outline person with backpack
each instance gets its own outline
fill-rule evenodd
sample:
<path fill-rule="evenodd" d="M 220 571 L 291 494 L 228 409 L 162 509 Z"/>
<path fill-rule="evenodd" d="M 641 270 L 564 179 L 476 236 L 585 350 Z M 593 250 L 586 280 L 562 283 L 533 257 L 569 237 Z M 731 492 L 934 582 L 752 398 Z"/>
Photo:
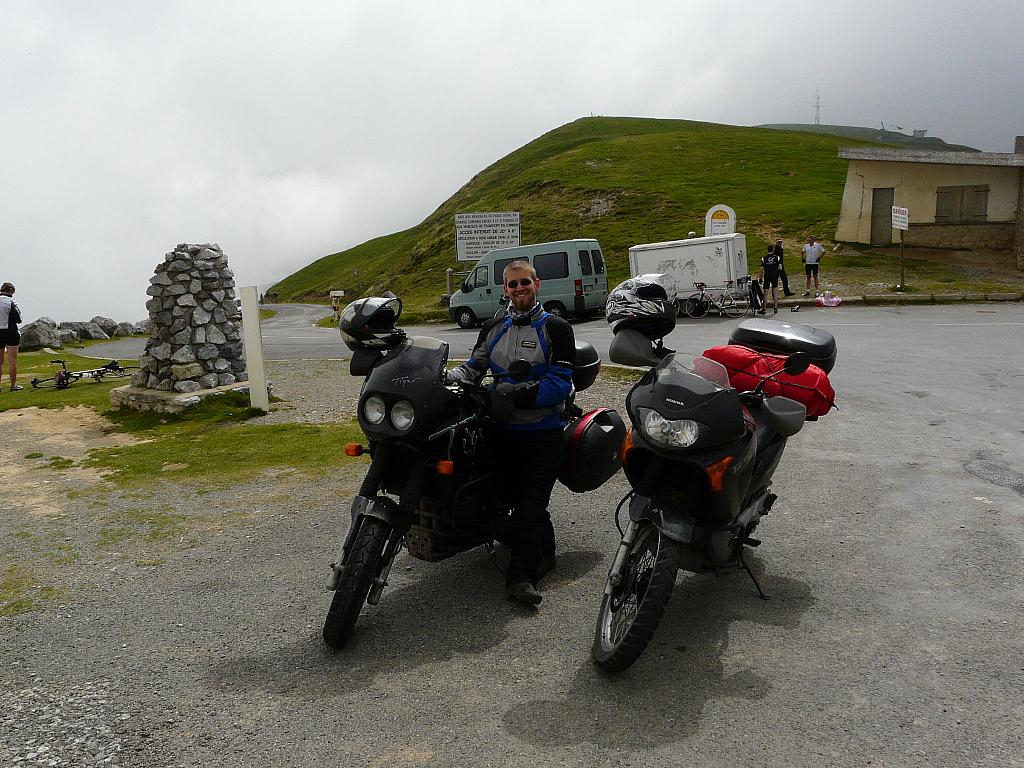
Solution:
<path fill-rule="evenodd" d="M 773 304 L 773 315 L 778 313 L 778 285 L 780 274 L 781 258 L 773 246 L 769 245 L 766 253 L 761 260 L 760 276 L 765 289 L 765 305 L 758 310 L 758 314 L 766 314 L 767 290 L 770 287 Z"/>
<path fill-rule="evenodd" d="M 0 380 L 2 380 L 3 360 L 7 360 L 10 385 L 10 391 L 18 391 L 24 388 L 17 384 L 17 355 L 20 342 L 20 334 L 17 326 L 22 320 L 19 308 L 12 298 L 15 292 L 15 286 L 9 282 L 4 282 L 0 287 Z"/>

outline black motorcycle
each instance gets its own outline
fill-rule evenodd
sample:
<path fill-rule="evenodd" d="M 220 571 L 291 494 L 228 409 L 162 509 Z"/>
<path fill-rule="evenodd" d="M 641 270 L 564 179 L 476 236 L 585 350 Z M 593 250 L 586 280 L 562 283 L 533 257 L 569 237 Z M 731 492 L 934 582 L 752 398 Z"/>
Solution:
<path fill-rule="evenodd" d="M 764 384 L 784 371 L 764 377 L 751 392 L 732 388 L 726 367 L 708 358 L 671 352 L 635 330 L 622 330 L 615 336 L 608 354 L 613 362 L 650 368 L 627 395 L 626 406 L 631 424 L 623 449 L 623 469 L 632 488 L 616 509 L 616 524 L 623 505 L 629 514 L 607 580 L 597 620 L 592 656 L 599 667 L 612 673 L 626 669 L 639 657 L 652 637 L 670 599 L 678 570 L 720 574 L 743 569 L 750 575 L 760 596 L 766 597 L 747 562 L 745 551 L 761 543 L 752 536 L 762 518 L 770 512 L 777 497 L 771 492 L 772 478 L 789 438 L 799 432 L 805 421 L 805 405 L 783 396 L 767 397 Z M 785 359 L 784 372 L 793 376 L 804 372 L 812 360 L 808 351 L 796 351 Z M 775 350 L 794 349 L 794 339 L 776 338 Z M 763 337 L 761 343 L 770 348 L 774 339 Z"/>
<path fill-rule="evenodd" d="M 353 350 L 350 372 L 365 378 L 358 402 L 358 420 L 369 445 L 349 444 L 345 450 L 350 457 L 369 453 L 373 460 L 352 503 L 350 527 L 332 565 L 328 587 L 335 592 L 322 630 L 326 644 L 340 649 L 350 637 L 364 602 L 377 605 L 396 557 L 403 545 L 412 557 L 432 562 L 502 539 L 510 507 L 497 495 L 490 468 L 495 425 L 511 416 L 511 399 L 486 385 L 495 381 L 446 383 L 449 344 L 430 337 L 408 337 L 396 326 L 402 303 L 391 295 L 352 302 L 342 314 L 340 326 L 345 343 Z M 616 412 L 602 408 L 584 415 L 573 403 L 567 405 L 566 449 L 559 480 L 576 493 L 594 489 L 620 469 L 619 452 L 626 428 Z M 577 360 L 573 375 L 574 389 L 583 390 L 595 381 L 600 365 L 599 356 L 589 344 L 577 343 Z M 513 363 L 507 377 L 515 381 L 530 376 L 530 364 L 522 359 Z"/>

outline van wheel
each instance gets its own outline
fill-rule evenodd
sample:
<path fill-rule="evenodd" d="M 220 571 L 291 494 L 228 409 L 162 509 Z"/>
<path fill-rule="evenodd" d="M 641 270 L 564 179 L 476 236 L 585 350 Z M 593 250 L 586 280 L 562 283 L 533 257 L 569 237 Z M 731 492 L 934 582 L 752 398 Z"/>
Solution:
<path fill-rule="evenodd" d="M 567 316 L 567 312 L 565 307 L 561 302 L 553 301 L 544 305 L 544 310 L 557 317 L 565 319 Z"/>
<path fill-rule="evenodd" d="M 455 320 L 460 328 L 467 329 L 474 327 L 476 324 L 476 318 L 472 310 L 468 308 L 460 308 L 455 315 Z"/>

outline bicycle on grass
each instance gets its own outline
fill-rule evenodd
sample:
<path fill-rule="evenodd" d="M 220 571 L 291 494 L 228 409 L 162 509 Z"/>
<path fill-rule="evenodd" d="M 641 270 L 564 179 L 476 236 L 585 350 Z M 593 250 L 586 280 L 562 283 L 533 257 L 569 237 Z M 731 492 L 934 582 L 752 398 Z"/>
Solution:
<path fill-rule="evenodd" d="M 734 281 L 728 281 L 725 289 L 721 296 L 717 297 L 707 292 L 707 285 L 703 282 L 697 282 L 693 284 L 697 292 L 679 303 L 677 307 L 679 313 L 695 319 L 703 318 L 712 310 L 718 311 L 719 316 L 727 316 L 733 318 L 738 318 L 753 312 L 753 305 L 750 299 L 749 286 L 743 287 L 751 282 L 752 277 L 748 276 L 735 281 L 735 289 L 733 285 Z"/>
<path fill-rule="evenodd" d="M 30 382 L 33 388 L 51 388 L 64 389 L 80 379 L 87 378 L 99 383 L 106 378 L 124 378 L 129 376 L 140 367 L 138 366 L 122 366 L 118 361 L 113 360 L 101 367 L 82 371 L 68 371 L 65 360 L 51 360 L 51 364 L 61 366 L 54 376 L 42 379 L 34 378 Z"/>

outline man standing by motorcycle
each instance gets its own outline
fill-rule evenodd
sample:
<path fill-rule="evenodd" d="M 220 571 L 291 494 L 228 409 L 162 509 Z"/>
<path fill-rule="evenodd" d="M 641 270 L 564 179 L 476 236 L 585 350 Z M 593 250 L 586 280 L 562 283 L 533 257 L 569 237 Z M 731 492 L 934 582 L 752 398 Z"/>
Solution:
<path fill-rule="evenodd" d="M 518 259 L 505 267 L 503 292 L 510 300 L 507 317 L 489 320 L 483 325 L 469 361 L 449 372 L 449 378 L 478 382 L 488 371 L 499 376 L 507 373 L 515 360 L 525 360 L 532 366 L 529 379 L 518 381 L 501 378 L 494 388 L 510 396 L 514 405 L 513 416 L 497 430 L 494 473 L 497 486 L 509 501 L 512 513 L 507 539 L 512 551 L 506 578 L 506 595 L 528 605 L 539 605 L 543 596 L 535 589 L 539 578 L 555 566 L 554 532 L 547 507 L 561 461 L 564 420 L 562 406 L 571 393 L 575 348 L 574 334 L 568 322 L 545 311 L 537 299 L 541 282 L 530 262 Z"/>

